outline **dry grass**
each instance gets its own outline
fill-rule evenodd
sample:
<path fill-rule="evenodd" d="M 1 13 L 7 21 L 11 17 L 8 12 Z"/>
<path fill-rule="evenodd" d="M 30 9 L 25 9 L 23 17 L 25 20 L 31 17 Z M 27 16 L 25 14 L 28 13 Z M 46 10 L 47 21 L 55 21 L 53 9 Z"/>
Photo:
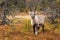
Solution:
<path fill-rule="evenodd" d="M 49 23 L 46 21 L 45 26 L 45 30 L 47 30 L 43 33 L 41 28 L 39 32 L 39 33 L 36 37 L 33 33 L 33 30 L 31 24 L 30 25 L 30 21 L 31 20 L 22 18 L 20 19 L 16 19 L 12 20 L 13 24 L 11 25 L 0 25 L 0 40 L 5 40 L 3 39 L 8 40 L 60 40 L 60 24 L 58 24 L 58 27 L 54 29 L 54 25 Z M 60 21 L 59 20 L 59 22 L 60 22 Z M 16 25 L 16 23 L 17 23 L 17 24 Z"/>

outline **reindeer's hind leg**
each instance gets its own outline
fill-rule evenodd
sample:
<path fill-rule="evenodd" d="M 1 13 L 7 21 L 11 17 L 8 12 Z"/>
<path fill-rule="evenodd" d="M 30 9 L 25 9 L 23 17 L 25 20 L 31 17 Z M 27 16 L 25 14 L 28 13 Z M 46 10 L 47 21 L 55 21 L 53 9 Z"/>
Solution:
<path fill-rule="evenodd" d="M 42 29 L 44 33 L 44 24 L 42 24 Z"/>
<path fill-rule="evenodd" d="M 37 29 L 39 30 L 40 29 L 39 24 Z"/>

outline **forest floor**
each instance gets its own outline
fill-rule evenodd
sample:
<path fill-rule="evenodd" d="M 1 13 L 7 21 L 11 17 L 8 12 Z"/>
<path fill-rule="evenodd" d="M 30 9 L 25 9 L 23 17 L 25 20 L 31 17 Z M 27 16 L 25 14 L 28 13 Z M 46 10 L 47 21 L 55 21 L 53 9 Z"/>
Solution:
<path fill-rule="evenodd" d="M 6 31 L 7 27 L 7 26 L 0 25 L 0 40 L 60 40 L 60 34 L 53 33 L 55 32 L 52 30 L 48 31 L 48 30 L 43 33 L 42 31 L 40 32 L 39 33 L 36 37 L 33 32 L 25 32 L 27 33 L 23 32 L 21 31 L 23 30 L 17 31 L 15 29 L 15 31 L 8 33 L 10 34 L 6 33 L 7 29 Z M 59 29 L 59 31 L 60 31 L 60 30 Z"/>

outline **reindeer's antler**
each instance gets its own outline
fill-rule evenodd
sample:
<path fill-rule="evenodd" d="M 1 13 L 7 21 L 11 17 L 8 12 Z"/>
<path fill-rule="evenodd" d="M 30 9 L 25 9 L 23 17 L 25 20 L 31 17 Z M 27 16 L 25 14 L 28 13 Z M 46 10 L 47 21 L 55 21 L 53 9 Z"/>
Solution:
<path fill-rule="evenodd" d="M 37 7 L 36 5 L 34 8 L 34 11 L 36 11 Z"/>
<path fill-rule="evenodd" d="M 31 11 L 32 11 L 31 7 L 30 10 Z"/>
<path fill-rule="evenodd" d="M 34 7 L 34 13 L 37 9 L 37 8 L 39 0 L 37 0 L 37 3 Z"/>

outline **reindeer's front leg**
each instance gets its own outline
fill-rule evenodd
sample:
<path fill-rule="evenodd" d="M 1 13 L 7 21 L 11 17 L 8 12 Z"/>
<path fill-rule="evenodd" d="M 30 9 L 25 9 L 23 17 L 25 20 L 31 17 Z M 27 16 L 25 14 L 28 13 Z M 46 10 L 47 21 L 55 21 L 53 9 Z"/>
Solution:
<path fill-rule="evenodd" d="M 35 23 L 33 26 L 33 31 L 36 36 L 38 33 L 39 28 L 40 28 L 38 24 Z"/>
<path fill-rule="evenodd" d="M 36 24 L 33 24 L 33 31 L 35 34 L 35 30 Z"/>

